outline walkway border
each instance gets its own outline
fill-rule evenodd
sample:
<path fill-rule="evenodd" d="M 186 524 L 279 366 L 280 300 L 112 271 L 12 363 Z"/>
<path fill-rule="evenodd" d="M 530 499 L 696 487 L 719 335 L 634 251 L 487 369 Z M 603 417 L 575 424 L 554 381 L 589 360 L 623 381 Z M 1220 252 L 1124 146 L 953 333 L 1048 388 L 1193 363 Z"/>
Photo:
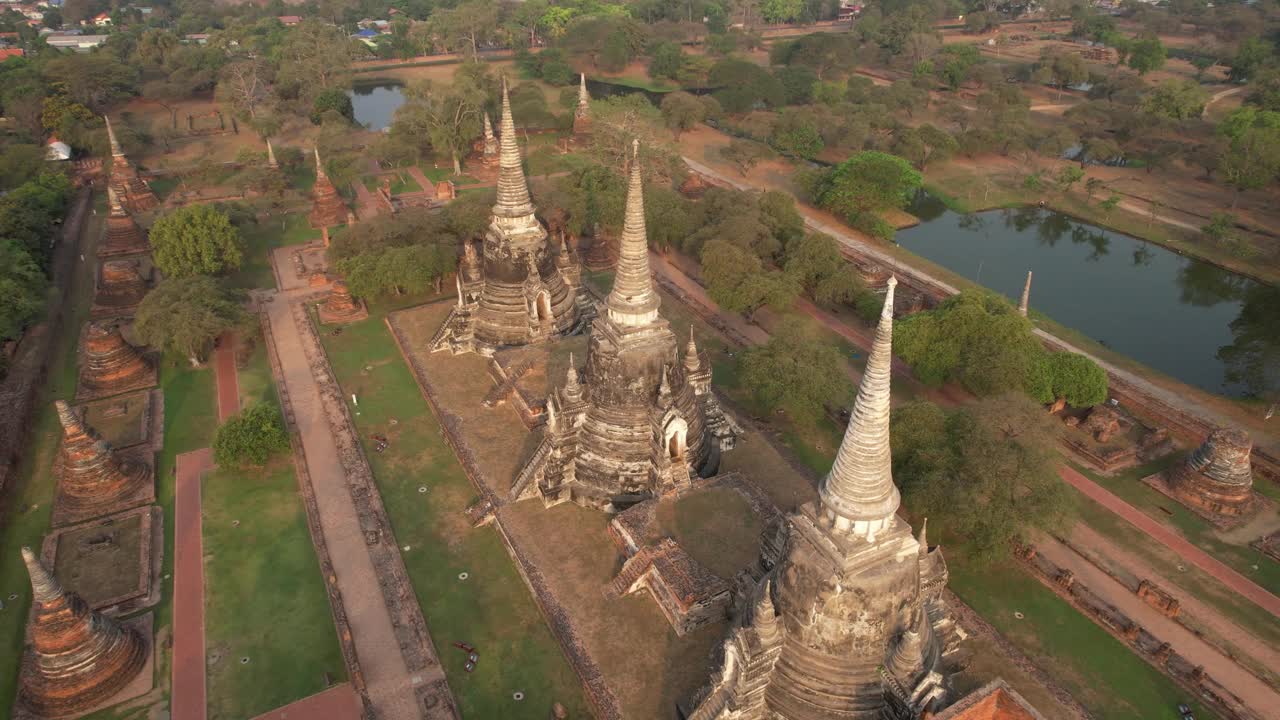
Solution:
<path fill-rule="evenodd" d="M 212 450 L 206 448 L 177 455 L 175 473 L 173 622 L 174 626 L 172 660 L 171 717 L 175 720 L 205 720 L 207 711 L 206 644 L 204 614 L 204 589 L 201 484 L 203 475 L 213 467 Z"/>

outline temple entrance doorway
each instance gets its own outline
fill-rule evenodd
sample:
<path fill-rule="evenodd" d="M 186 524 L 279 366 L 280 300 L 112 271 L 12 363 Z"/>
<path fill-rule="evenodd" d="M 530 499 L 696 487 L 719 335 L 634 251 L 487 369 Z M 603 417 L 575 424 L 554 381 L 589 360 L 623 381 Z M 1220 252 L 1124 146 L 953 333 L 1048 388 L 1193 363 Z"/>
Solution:
<path fill-rule="evenodd" d="M 539 292 L 536 299 L 535 306 L 536 316 L 538 320 L 548 320 L 551 316 L 551 310 L 549 298 L 549 294 L 545 290 Z"/>
<path fill-rule="evenodd" d="M 675 417 L 668 423 L 664 435 L 665 444 L 670 460 L 680 460 L 684 458 L 686 449 L 687 424 L 683 418 Z"/>

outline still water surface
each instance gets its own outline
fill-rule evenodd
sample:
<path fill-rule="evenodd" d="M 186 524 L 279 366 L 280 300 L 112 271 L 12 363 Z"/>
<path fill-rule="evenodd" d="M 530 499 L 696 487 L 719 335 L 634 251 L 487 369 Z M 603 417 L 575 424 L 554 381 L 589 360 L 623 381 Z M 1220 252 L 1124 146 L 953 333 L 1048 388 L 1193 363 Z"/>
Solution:
<path fill-rule="evenodd" d="M 393 119 L 395 111 L 404 103 L 403 84 L 395 82 L 380 82 L 376 83 L 358 83 L 347 94 L 352 99 L 355 121 L 373 131 L 382 131 L 389 127 Z"/>
<path fill-rule="evenodd" d="M 923 196 L 911 209 L 922 224 L 896 234 L 900 246 L 1017 301 L 1028 270 L 1034 271 L 1030 307 L 1112 349 L 1193 386 L 1229 396 L 1247 396 L 1280 379 L 1280 291 L 1270 286 L 1148 243 L 1038 208 L 989 211 L 967 215 L 953 213 L 934 198 Z"/>

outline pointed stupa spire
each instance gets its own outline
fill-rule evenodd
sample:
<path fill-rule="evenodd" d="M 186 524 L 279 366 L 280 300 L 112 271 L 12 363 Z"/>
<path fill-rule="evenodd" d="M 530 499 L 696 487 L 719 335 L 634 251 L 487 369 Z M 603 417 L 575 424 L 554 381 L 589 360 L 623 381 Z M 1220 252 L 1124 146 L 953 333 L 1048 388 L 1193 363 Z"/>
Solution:
<path fill-rule="evenodd" d="M 319 151 L 318 146 L 313 149 L 314 153 L 317 179 L 327 179 L 327 176 L 324 170 Z"/>
<path fill-rule="evenodd" d="M 122 157 L 124 153 L 117 139 L 108 116 L 104 115 L 103 117 L 105 124 L 110 146 L 111 154 L 115 157 Z"/>
<path fill-rule="evenodd" d="M 590 106 L 590 96 L 587 89 L 585 73 L 580 73 L 580 83 L 576 114 L 583 115 L 589 112 Z"/>
<path fill-rule="evenodd" d="M 771 576 L 764 583 L 760 596 L 753 607 L 752 616 L 752 625 L 763 638 L 770 639 L 775 638 L 778 630 L 777 614 L 772 598 L 773 580 Z"/>
<path fill-rule="evenodd" d="M 23 545 L 20 552 L 26 565 L 33 591 L 34 600 L 43 604 L 55 601 L 62 595 L 62 588 L 37 557 L 31 548 Z"/>
<path fill-rule="evenodd" d="M 1018 309 L 1020 314 L 1024 317 L 1028 316 L 1029 302 L 1029 298 L 1031 287 L 1033 272 L 1028 270 Z"/>
<path fill-rule="evenodd" d="M 526 217 L 534 213 L 525 176 L 523 170 L 510 103 L 507 84 L 504 76 L 502 90 L 502 108 L 499 143 L 499 174 L 497 186 L 497 199 L 493 211 L 496 216 L 508 218 Z"/>
<path fill-rule="evenodd" d="M 55 400 L 55 407 L 60 423 L 63 427 L 64 435 L 71 436 L 81 434 L 85 434 L 85 428 L 80 418 L 74 411 L 68 403 L 62 400 Z"/>
<path fill-rule="evenodd" d="M 691 372 L 698 370 L 700 366 L 700 360 L 694 334 L 694 328 L 691 324 L 690 329 L 689 341 L 686 346 L 686 352 L 684 360 L 684 364 L 687 370 Z"/>
<path fill-rule="evenodd" d="M 848 529 L 871 540 L 885 522 L 893 517 L 900 503 L 900 494 L 892 479 L 890 447 L 890 400 L 894 290 L 898 281 L 891 275 L 875 337 L 846 431 L 832 469 L 823 481 L 820 491 L 821 502 L 831 512 L 849 522 L 837 523 L 837 528 Z"/>
<path fill-rule="evenodd" d="M 266 139 L 267 151 L 267 156 L 268 166 L 272 169 L 278 169 L 279 166 L 270 139 Z"/>
<path fill-rule="evenodd" d="M 918 535 L 919 553 L 922 556 L 928 554 L 927 527 L 927 517 L 922 520 L 920 531 Z"/>
<path fill-rule="evenodd" d="M 633 141 L 633 149 L 623 228 L 613 288 L 606 301 L 609 317 L 617 322 L 626 325 L 642 325 L 656 319 L 660 300 L 653 288 L 650 274 L 649 257 L 642 184 L 642 175 L 638 157 L 638 141 Z"/>
<path fill-rule="evenodd" d="M 487 143 L 496 139 L 494 135 L 492 125 L 488 113 L 482 113 L 483 121 L 483 130 L 485 141 Z"/>

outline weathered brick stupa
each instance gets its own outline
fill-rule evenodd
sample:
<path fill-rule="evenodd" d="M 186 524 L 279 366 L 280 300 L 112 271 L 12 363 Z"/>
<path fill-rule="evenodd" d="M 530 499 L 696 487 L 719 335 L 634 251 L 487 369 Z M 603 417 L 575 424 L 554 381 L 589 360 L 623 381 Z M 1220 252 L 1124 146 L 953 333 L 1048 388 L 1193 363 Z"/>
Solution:
<path fill-rule="evenodd" d="M 141 261 L 136 258 L 104 261 L 101 265 L 92 310 L 93 317 L 112 317 L 131 314 L 147 293 L 147 280 L 142 276 Z"/>
<path fill-rule="evenodd" d="M 316 170 L 316 179 L 312 189 L 313 206 L 308 216 L 309 223 L 312 228 L 322 229 L 327 237 L 327 228 L 347 223 L 347 208 L 332 182 L 325 173 L 317 147 L 314 151 Z"/>
<path fill-rule="evenodd" d="M 462 271 L 458 275 L 459 302 L 432 343 L 432 350 L 475 351 L 490 355 L 497 347 L 528 344 L 573 331 L 579 324 L 579 308 L 576 291 L 567 283 L 548 244 L 548 234 L 535 215 L 521 161 L 507 88 L 504 80 L 496 204 L 484 238 L 482 260 L 469 248 L 464 254 Z"/>
<path fill-rule="evenodd" d="M 364 303 L 353 298 L 344 280 L 338 279 L 333 282 L 331 291 L 327 299 L 320 307 L 318 312 L 321 322 L 328 324 L 354 322 L 368 317 L 368 312 Z"/>
<path fill-rule="evenodd" d="M 123 204 L 119 192 L 113 187 L 108 185 L 109 212 L 105 237 L 99 245 L 97 253 L 99 257 L 109 257 L 123 255 L 148 253 L 150 249 L 146 233 L 138 224 Z"/>
<path fill-rule="evenodd" d="M 138 350 L 126 342 L 117 324 L 103 321 L 95 321 L 90 323 L 84 337 L 83 351 L 84 355 L 77 392 L 77 398 L 104 397 L 154 385 L 156 378 L 156 369 Z"/>
<path fill-rule="evenodd" d="M 664 492 L 686 488 L 697 475 L 709 476 L 717 471 L 722 450 L 733 447 L 736 428 L 726 419 L 710 389 L 711 372 L 707 358 L 700 355 L 691 337 L 683 358 L 678 355 L 678 341 L 659 311 L 660 299 L 651 282 L 639 159 L 632 159 L 620 256 L 613 287 L 592 327 L 583 384 L 571 362 L 565 385 L 548 399 L 545 441 L 517 482 L 517 496 L 532 494 L 535 485 L 547 506 L 565 501 L 612 511 Z"/>
<path fill-rule="evenodd" d="M 1234 518 L 1249 514 L 1256 506 L 1252 485 L 1252 474 L 1250 456 L 1252 445 L 1249 434 L 1239 429 L 1218 429 L 1213 431 L 1202 445 L 1188 456 L 1184 462 L 1166 471 L 1165 480 L 1175 496 L 1194 509 L 1213 516 Z"/>
<path fill-rule="evenodd" d="M 145 212 L 158 206 L 159 202 L 158 198 L 128 160 L 118 142 L 108 117 L 104 116 L 112 157 L 112 164 L 108 183 L 110 188 L 114 189 L 119 196 L 121 202 L 132 212 Z"/>
<path fill-rule="evenodd" d="M 57 516 L 74 521 L 96 517 L 144 504 L 154 498 L 154 480 L 152 468 L 144 462 L 121 457 L 86 424 L 66 402 L 58 400 L 55 405 L 63 431 L 62 445 L 57 460 Z"/>
<path fill-rule="evenodd" d="M 130 684 L 146 665 L 149 649 L 148 640 L 137 629 L 123 627 L 113 619 L 91 611 L 79 595 L 65 592 L 27 546 L 20 549 L 29 573 L 34 596 L 30 628 L 30 648 L 24 660 L 20 679 L 19 702 L 27 709 L 43 717 L 57 717 L 86 712 L 109 699 Z"/>
<path fill-rule="evenodd" d="M 891 474 L 889 425 L 893 286 L 891 279 L 875 340 L 847 429 L 833 468 L 820 485 L 819 498 L 790 515 L 790 532 L 780 562 L 748 591 L 739 606 L 745 608 L 725 642 L 719 668 L 687 717 L 699 720 L 855 720 L 918 718 L 947 704 L 949 656 L 961 637 L 942 600 L 948 570 L 939 549 L 928 549 L 923 528 L 919 540 L 896 514 L 900 498 Z"/>
<path fill-rule="evenodd" d="M 499 160 L 498 142 L 493 130 L 488 113 L 484 111 L 483 116 L 483 134 L 482 161 L 485 166 L 490 167 L 497 165 Z"/>
<path fill-rule="evenodd" d="M 585 73 L 581 73 L 580 78 L 580 84 L 577 103 L 575 110 L 572 129 L 575 136 L 590 134 L 592 127 L 592 121 L 589 95 L 586 84 Z"/>

